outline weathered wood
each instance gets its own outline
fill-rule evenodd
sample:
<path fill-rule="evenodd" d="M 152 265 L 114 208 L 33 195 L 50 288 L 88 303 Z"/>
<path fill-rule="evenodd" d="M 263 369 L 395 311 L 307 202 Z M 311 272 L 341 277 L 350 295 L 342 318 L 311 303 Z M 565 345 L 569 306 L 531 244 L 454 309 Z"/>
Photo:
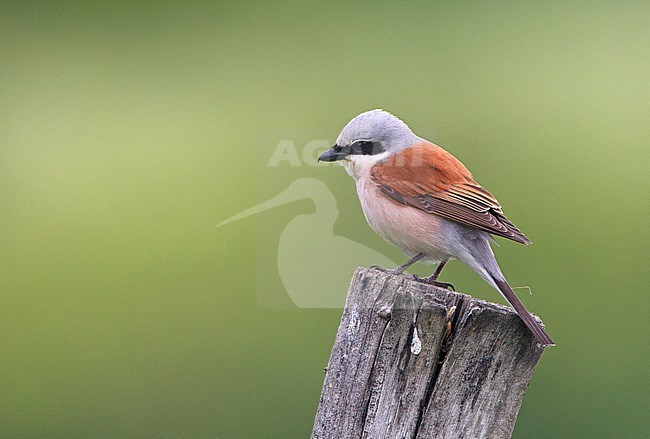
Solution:
<path fill-rule="evenodd" d="M 526 388 L 543 351 L 515 313 L 506 307 L 481 301 L 468 296 L 415 281 L 409 275 L 391 275 L 378 270 L 361 268 L 354 273 L 344 311 L 328 366 L 312 435 L 313 439 L 385 438 L 510 438 Z"/>

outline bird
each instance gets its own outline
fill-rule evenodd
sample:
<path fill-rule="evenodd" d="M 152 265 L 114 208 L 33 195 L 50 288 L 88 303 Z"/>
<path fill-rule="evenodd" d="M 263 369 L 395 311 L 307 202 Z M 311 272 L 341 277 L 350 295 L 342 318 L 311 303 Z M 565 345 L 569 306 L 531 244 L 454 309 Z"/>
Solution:
<path fill-rule="evenodd" d="M 352 239 L 334 233 L 334 227 L 339 214 L 336 198 L 327 185 L 317 178 L 304 177 L 292 181 L 283 191 L 272 198 L 221 221 L 216 227 L 220 227 L 256 214 L 302 200 L 310 200 L 313 205 L 313 211 L 296 215 L 284 228 L 278 240 L 276 260 L 278 273 L 288 295 L 292 302 L 299 308 L 341 308 L 345 302 L 348 280 L 335 278 L 330 273 L 342 272 L 355 268 L 360 263 L 394 264 L 394 262 L 378 251 Z M 321 267 L 316 273 L 311 269 L 315 266 Z M 269 229 L 265 221 L 263 230 Z"/>
<path fill-rule="evenodd" d="M 373 231 L 407 255 L 410 259 L 396 268 L 385 271 L 399 274 L 418 261 L 438 265 L 433 274 L 421 281 L 445 287 L 449 285 L 438 281 L 442 269 L 449 260 L 456 259 L 466 264 L 491 286 L 499 291 L 516 312 L 533 335 L 538 344 L 545 347 L 556 345 L 539 322 L 530 314 L 508 283 L 497 262 L 490 244 L 497 235 L 525 245 L 532 243 L 503 213 L 502 207 L 492 194 L 475 181 L 469 170 L 453 155 L 441 147 L 415 134 L 406 123 L 387 111 L 377 109 L 361 113 L 345 125 L 333 146 L 319 156 L 318 162 L 339 162 L 356 182 L 356 189 L 365 218 Z"/>

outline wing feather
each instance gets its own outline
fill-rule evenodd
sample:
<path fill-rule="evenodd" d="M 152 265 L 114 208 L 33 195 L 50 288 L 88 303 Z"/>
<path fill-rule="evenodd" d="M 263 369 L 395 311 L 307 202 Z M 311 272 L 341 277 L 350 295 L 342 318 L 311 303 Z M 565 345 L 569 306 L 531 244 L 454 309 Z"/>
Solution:
<path fill-rule="evenodd" d="M 373 166 L 370 172 L 371 179 L 387 197 L 397 203 L 414 207 L 426 212 L 438 215 L 470 227 L 478 229 L 525 244 L 530 244 L 530 240 L 511 222 L 504 216 L 501 206 L 493 195 L 477 183 L 464 165 L 449 153 L 436 145 L 426 142 L 421 142 Z"/>

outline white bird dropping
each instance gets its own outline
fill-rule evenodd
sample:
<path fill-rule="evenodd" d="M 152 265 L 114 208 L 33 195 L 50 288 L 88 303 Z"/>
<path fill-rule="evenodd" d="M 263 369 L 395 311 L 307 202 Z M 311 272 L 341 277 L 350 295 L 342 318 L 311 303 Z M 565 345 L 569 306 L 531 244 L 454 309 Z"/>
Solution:
<path fill-rule="evenodd" d="M 418 335 L 418 332 L 417 327 L 414 327 L 413 336 L 411 343 L 411 351 L 414 355 L 418 355 L 421 351 L 421 341 Z"/>

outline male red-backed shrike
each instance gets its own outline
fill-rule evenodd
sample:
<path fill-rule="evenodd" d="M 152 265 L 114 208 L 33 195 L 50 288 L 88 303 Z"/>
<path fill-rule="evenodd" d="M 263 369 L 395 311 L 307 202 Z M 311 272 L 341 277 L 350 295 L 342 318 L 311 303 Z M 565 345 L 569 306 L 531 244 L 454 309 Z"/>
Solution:
<path fill-rule="evenodd" d="M 333 147 L 323 153 L 318 160 L 327 162 L 340 161 L 356 182 L 357 191 L 365 217 L 371 228 L 388 242 L 394 245 L 412 259 L 390 272 L 400 273 L 419 260 L 439 265 L 433 274 L 424 280 L 435 285 L 441 270 L 449 259 L 456 258 L 468 265 L 488 283 L 501 292 L 542 346 L 550 346 L 555 344 L 541 326 L 527 310 L 507 282 L 497 263 L 490 245 L 491 235 L 498 235 L 523 244 L 531 243 L 518 228 L 505 217 L 496 198 L 476 182 L 466 167 L 447 151 L 413 133 L 405 123 L 393 115 L 382 110 L 373 110 L 358 115 L 344 127 Z"/>

